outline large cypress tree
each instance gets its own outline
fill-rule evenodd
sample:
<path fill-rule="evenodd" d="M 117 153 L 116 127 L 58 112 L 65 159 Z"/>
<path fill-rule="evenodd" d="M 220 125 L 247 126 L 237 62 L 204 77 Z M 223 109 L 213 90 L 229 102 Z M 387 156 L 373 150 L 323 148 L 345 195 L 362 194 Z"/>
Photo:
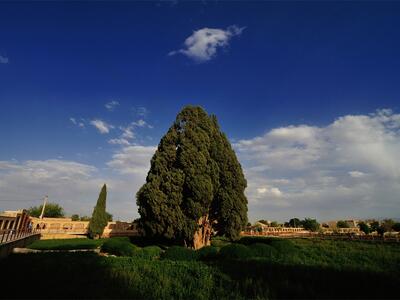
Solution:
<path fill-rule="evenodd" d="M 137 194 L 137 203 L 141 217 L 139 224 L 147 236 L 171 239 L 190 247 L 199 248 L 209 244 L 212 232 L 234 239 L 238 237 L 241 230 L 247 223 L 247 200 L 244 194 L 246 183 L 240 164 L 226 136 L 220 130 L 216 117 L 208 115 L 201 107 L 187 106 L 178 114 L 174 123 L 160 141 L 158 148 L 151 161 L 151 167 L 144 184 Z"/>
<path fill-rule="evenodd" d="M 102 234 L 106 225 L 107 225 L 108 221 L 108 216 L 106 212 L 106 203 L 107 191 L 106 184 L 104 184 L 99 195 L 96 206 L 94 208 L 93 212 L 92 217 L 89 223 L 88 230 L 89 236 L 92 238 L 99 238 Z"/>

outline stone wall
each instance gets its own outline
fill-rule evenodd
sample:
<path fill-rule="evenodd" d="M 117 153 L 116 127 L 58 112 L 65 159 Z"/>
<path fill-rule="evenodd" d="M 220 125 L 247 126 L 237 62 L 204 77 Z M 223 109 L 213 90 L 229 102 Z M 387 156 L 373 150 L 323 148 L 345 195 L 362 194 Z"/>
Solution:
<path fill-rule="evenodd" d="M 0 245 L 0 259 L 6 257 L 12 252 L 14 248 L 23 248 L 35 241 L 40 239 L 40 233 L 36 233 L 38 234 L 33 234 L 29 236 L 24 237 L 11 241 L 4 243 Z"/>

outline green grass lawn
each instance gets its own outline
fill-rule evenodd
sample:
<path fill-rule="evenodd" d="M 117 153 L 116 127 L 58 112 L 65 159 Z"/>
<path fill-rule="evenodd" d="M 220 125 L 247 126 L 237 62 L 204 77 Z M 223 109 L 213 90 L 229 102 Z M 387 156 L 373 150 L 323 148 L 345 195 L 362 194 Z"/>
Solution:
<path fill-rule="evenodd" d="M 105 239 L 99 239 L 95 240 L 84 238 L 76 238 L 74 239 L 59 239 L 39 240 L 32 243 L 27 248 L 39 250 L 62 250 L 83 249 L 93 249 L 97 248 L 101 246 Z"/>
<path fill-rule="evenodd" d="M 0 281 L 2 285 L 2 296 L 6 298 L 126 298 L 151 299 L 239 299 L 358 298 L 399 298 L 400 274 L 400 245 L 364 242 L 301 239 L 285 240 L 266 238 L 244 238 L 235 244 L 223 239 L 213 240 L 214 247 L 190 253 L 185 249 L 173 247 L 158 255 L 137 255 L 146 248 L 136 247 L 130 257 L 106 257 L 91 253 L 59 253 L 15 254 L 0 262 L 0 269 L 7 272 L 0 272 Z M 161 249 L 157 247 L 153 250 L 158 253 Z M 23 290 L 17 286 L 24 286 Z"/>

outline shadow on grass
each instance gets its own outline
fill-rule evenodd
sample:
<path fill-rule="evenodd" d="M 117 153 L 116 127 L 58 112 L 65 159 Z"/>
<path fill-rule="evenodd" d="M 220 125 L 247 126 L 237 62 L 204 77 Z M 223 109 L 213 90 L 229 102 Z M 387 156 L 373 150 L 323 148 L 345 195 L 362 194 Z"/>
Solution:
<path fill-rule="evenodd" d="M 2 298 L 44 298 L 61 299 L 94 298 L 119 299 L 123 298 L 136 299 L 232 299 L 237 298 L 235 293 L 230 289 L 231 283 L 229 279 L 217 270 L 197 261 L 188 262 L 164 261 L 151 260 L 129 257 L 103 257 L 90 253 L 40 253 L 38 254 L 26 254 L 12 255 L 0 262 L 0 270 L 1 294 Z"/>
<path fill-rule="evenodd" d="M 394 275 L 355 270 L 336 270 L 332 268 L 303 266 L 299 265 L 294 266 L 278 264 L 262 260 L 251 260 L 247 261 L 221 261 L 214 264 L 218 269 L 229 276 L 236 284 L 235 288 L 246 298 L 269 299 L 297 299 L 301 298 L 314 299 L 342 299 L 346 298 L 359 299 L 379 299 L 388 298 L 399 299 L 398 288 L 400 285 L 400 278 Z"/>
<path fill-rule="evenodd" d="M 39 254 L 14 254 L 5 259 L 0 262 L 0 270 L 1 294 L 2 298 L 112 298 L 125 298 L 133 295 L 125 295 L 124 290 L 118 281 L 112 279 L 108 271 L 108 266 L 101 261 L 101 257 L 92 253 L 41 253 Z"/>

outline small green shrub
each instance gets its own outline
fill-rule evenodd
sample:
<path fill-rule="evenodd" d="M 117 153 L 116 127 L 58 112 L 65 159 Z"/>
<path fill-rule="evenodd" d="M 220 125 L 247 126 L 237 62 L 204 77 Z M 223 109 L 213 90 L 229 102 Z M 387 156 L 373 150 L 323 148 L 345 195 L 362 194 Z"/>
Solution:
<path fill-rule="evenodd" d="M 173 246 L 169 248 L 161 255 L 161 259 L 166 259 L 180 261 L 192 261 L 197 259 L 197 252 L 193 250 L 184 247 L 178 246 Z"/>
<path fill-rule="evenodd" d="M 218 255 L 218 248 L 213 246 L 206 246 L 208 247 L 204 247 L 196 251 L 199 259 L 202 260 L 209 260 L 216 259 Z"/>
<path fill-rule="evenodd" d="M 252 252 L 247 246 L 240 244 L 231 244 L 221 248 L 221 249 L 218 256 L 223 259 L 230 259 L 228 260 L 234 259 L 245 260 L 250 258 L 253 256 Z"/>
<path fill-rule="evenodd" d="M 220 237 L 216 237 L 211 240 L 211 245 L 215 247 L 221 248 L 225 246 L 230 244 L 231 242 L 226 239 L 227 238 Z"/>
<path fill-rule="evenodd" d="M 296 251 L 296 247 L 295 246 L 291 241 L 287 240 L 277 240 L 271 242 L 271 246 L 277 250 L 280 254 L 290 254 Z"/>
<path fill-rule="evenodd" d="M 58 239 L 40 240 L 36 241 L 31 244 L 27 246 L 27 248 L 39 250 L 64 250 L 85 249 L 94 249 L 99 247 L 106 239 L 100 239 L 94 240 L 83 238 L 74 238 L 72 239 Z"/>
<path fill-rule="evenodd" d="M 245 236 L 247 237 L 242 237 L 238 242 L 238 243 L 246 245 L 251 245 L 257 243 L 261 243 L 270 245 L 272 241 L 275 241 L 279 239 L 272 237 L 253 236 Z"/>
<path fill-rule="evenodd" d="M 160 247 L 156 246 L 147 246 L 135 252 L 134 256 L 146 259 L 155 259 L 161 256 L 162 250 Z"/>
<path fill-rule="evenodd" d="M 251 244 L 249 247 L 254 257 L 259 257 L 268 258 L 270 259 L 276 257 L 278 251 L 273 247 L 269 245 L 262 243 L 254 243 L 256 244 Z"/>
<path fill-rule="evenodd" d="M 111 238 L 107 240 L 106 240 L 101 247 L 101 252 L 105 252 L 119 256 L 131 256 L 135 255 L 135 252 L 139 250 L 139 248 L 129 242 L 129 239 L 121 238 Z"/>

